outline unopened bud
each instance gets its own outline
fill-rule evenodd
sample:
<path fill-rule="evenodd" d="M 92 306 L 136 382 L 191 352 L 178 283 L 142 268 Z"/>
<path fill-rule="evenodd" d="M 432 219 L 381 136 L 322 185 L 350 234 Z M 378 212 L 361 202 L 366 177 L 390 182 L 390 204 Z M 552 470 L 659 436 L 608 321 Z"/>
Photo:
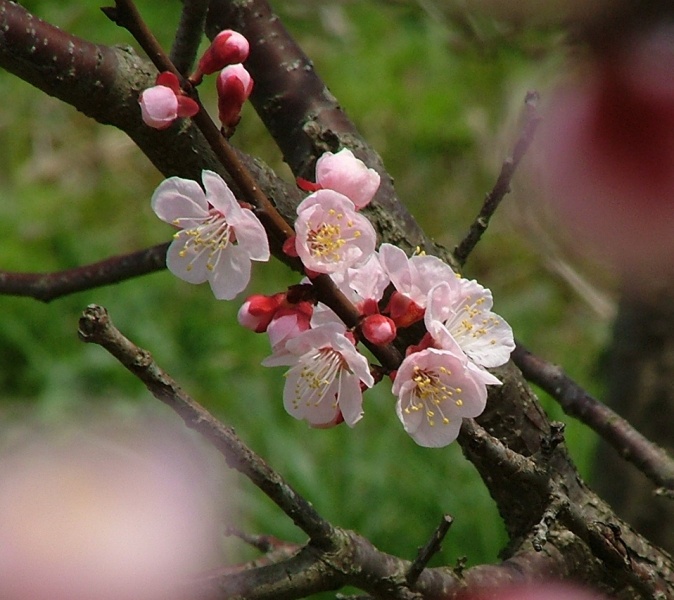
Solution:
<path fill-rule="evenodd" d="M 265 332 L 278 309 L 283 299 L 284 294 L 277 294 L 273 296 L 268 296 L 260 294 L 249 296 L 240 309 L 237 316 L 239 324 L 257 333 Z"/>
<path fill-rule="evenodd" d="M 221 32 L 216 36 L 198 63 L 197 69 L 190 79 L 196 85 L 200 83 L 204 75 L 208 75 L 216 72 L 222 69 L 226 66 L 244 62 L 248 56 L 249 52 L 249 44 L 246 38 L 241 34 L 235 31 L 227 29 Z"/>
<path fill-rule="evenodd" d="M 168 128 L 178 117 L 192 117 L 200 110 L 198 104 L 182 92 L 178 79 L 173 73 L 163 72 L 158 75 L 156 85 L 143 91 L 138 99 L 141 108 L 142 118 L 146 125 L 160 130 Z"/>
<path fill-rule="evenodd" d="M 380 314 L 373 314 L 366 317 L 362 322 L 361 329 L 363 336 L 369 341 L 374 344 L 390 344 L 396 337 L 397 332 L 395 323 L 390 318 Z"/>
<path fill-rule="evenodd" d="M 219 118 L 223 126 L 228 129 L 232 129 L 238 124 L 242 107 L 244 103 L 248 98 L 253 88 L 253 81 L 247 70 L 240 64 L 226 66 L 219 74 L 216 85 L 218 96 L 218 104 Z"/>
<path fill-rule="evenodd" d="M 385 310 L 398 327 L 407 327 L 420 320 L 424 317 L 425 310 L 415 302 L 400 292 L 395 291 L 391 297 L 388 305 Z"/>

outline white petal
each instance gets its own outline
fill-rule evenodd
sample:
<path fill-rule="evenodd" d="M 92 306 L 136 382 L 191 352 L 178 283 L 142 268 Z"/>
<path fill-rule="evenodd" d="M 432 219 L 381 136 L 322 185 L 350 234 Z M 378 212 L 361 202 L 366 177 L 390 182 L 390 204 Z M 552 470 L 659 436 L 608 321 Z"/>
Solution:
<path fill-rule="evenodd" d="M 218 211 L 225 215 L 229 223 L 231 218 L 241 210 L 239 205 L 233 193 L 221 176 L 214 172 L 209 170 L 202 170 L 202 179 L 206 193 L 206 198 L 211 205 Z"/>
<path fill-rule="evenodd" d="M 189 236 L 183 232 L 179 232 L 169 248 L 166 259 L 168 269 L 175 275 L 181 279 L 190 283 L 198 284 L 206 282 L 211 272 L 206 268 L 208 257 L 206 253 L 197 254 L 193 252 L 186 252 L 183 257 L 181 254 L 185 247 L 185 243 Z"/>
<path fill-rule="evenodd" d="M 242 209 L 236 219 L 228 220 L 234 229 L 238 244 L 240 248 L 244 249 L 251 260 L 266 262 L 270 257 L 270 252 L 267 234 L 262 224 L 254 213 L 248 209 Z"/>
<path fill-rule="evenodd" d="M 208 205 L 203 191 L 197 182 L 179 177 L 172 177 L 165 180 L 158 186 L 153 194 L 151 201 L 152 208 L 159 218 L 170 224 L 175 224 L 175 220 L 185 218 L 202 218 L 208 214 Z"/>
<path fill-rule="evenodd" d="M 244 290 L 250 281 L 251 269 L 251 263 L 249 258 L 246 253 L 240 250 L 235 246 L 229 246 L 227 249 L 221 252 L 218 262 L 210 273 L 209 281 L 212 291 L 217 299 L 231 300 Z"/>
<path fill-rule="evenodd" d="M 363 415 L 362 405 L 363 399 L 358 376 L 342 372 L 341 383 L 338 394 L 338 403 L 345 422 L 352 428 L 362 417 Z"/>

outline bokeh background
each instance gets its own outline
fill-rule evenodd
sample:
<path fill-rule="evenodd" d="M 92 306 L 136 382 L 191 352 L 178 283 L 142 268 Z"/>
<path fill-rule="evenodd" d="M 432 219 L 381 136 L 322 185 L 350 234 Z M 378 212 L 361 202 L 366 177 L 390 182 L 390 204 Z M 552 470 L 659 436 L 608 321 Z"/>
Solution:
<path fill-rule="evenodd" d="M 140 384 L 100 348 L 83 345 L 76 336 L 78 316 L 90 302 L 106 306 L 119 329 L 144 348 L 198 400 L 226 422 L 331 521 L 364 534 L 382 550 L 412 559 L 446 512 L 456 519 L 436 564 L 453 564 L 463 556 L 469 565 L 495 560 L 506 539 L 498 514 L 481 481 L 456 445 L 440 450 L 418 448 L 398 423 L 389 386 L 383 384 L 366 394 L 366 417 L 353 429 L 313 430 L 285 414 L 282 404 L 283 369 L 263 369 L 259 362 L 269 353 L 266 339 L 239 328 L 235 316 L 241 302 L 215 301 L 207 285 L 194 287 L 162 272 L 110 287 L 83 292 L 45 304 L 25 298 L 0 297 L 0 428 L 6 430 L 28 415 L 50 426 L 69 422 L 75 415 L 101 408 L 124 419 L 163 410 Z M 532 27 L 516 22 L 498 22 L 432 1 L 286 1 L 273 4 L 357 127 L 382 156 L 411 212 L 437 241 L 452 248 L 467 230 L 514 142 L 526 90 L 546 87 L 564 61 L 563 33 L 554 26 Z M 172 232 L 151 213 L 149 198 L 162 177 L 122 132 L 98 124 L 0 70 L 0 270 L 38 272 L 66 269 L 167 241 Z M 598 374 L 613 308 L 609 287 L 586 284 L 594 279 L 577 260 L 568 258 L 551 239 L 527 199 L 533 188 L 518 174 L 512 191 L 467 265 L 465 274 L 493 290 L 496 310 L 512 324 L 516 337 L 532 350 L 557 363 L 592 392 L 602 394 Z M 135 45 L 128 34 L 107 20 L 94 2 L 32 1 L 21 3 L 37 15 L 91 41 Z M 239 522 L 249 531 L 301 542 L 304 536 L 259 492 L 238 478 Z M 249 105 L 232 143 L 262 158 L 289 178 L 279 153 Z M 596 438 L 584 427 L 568 419 L 543 393 L 541 398 L 552 417 L 567 422 L 567 443 L 583 475 L 588 476 Z M 178 0 L 136 2 L 167 49 L 181 8 Z M 274 293 L 297 280 L 281 264 L 255 265 L 250 292 Z"/>

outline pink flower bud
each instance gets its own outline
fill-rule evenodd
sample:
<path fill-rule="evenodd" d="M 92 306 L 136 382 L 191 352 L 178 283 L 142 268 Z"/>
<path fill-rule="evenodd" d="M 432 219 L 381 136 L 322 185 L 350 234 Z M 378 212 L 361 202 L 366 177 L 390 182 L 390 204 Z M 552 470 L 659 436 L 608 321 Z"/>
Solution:
<path fill-rule="evenodd" d="M 278 309 L 283 299 L 284 294 L 278 294 L 271 296 L 256 294 L 248 297 L 238 312 L 237 316 L 239 324 L 257 333 L 265 332 Z"/>
<path fill-rule="evenodd" d="M 149 126 L 160 130 L 168 128 L 178 117 L 190 117 L 196 114 L 200 108 L 196 102 L 183 94 L 176 76 L 169 72 L 159 73 L 156 85 L 141 92 L 139 99 L 143 121 Z"/>
<path fill-rule="evenodd" d="M 392 319 L 380 314 L 372 314 L 364 319 L 361 326 L 361 330 L 365 338 L 369 341 L 375 344 L 390 344 L 396 337 L 396 326 Z"/>
<path fill-rule="evenodd" d="M 244 62 L 248 56 L 249 52 L 249 44 L 246 38 L 241 34 L 235 31 L 227 29 L 221 32 L 214 38 L 211 44 L 199 61 L 197 69 L 194 75 L 190 78 L 194 84 L 200 83 L 203 75 L 208 75 L 222 69 L 226 66 Z"/>
<path fill-rule="evenodd" d="M 169 127 L 177 118 L 178 102 L 176 95 L 170 88 L 159 85 L 147 89 L 142 92 L 139 99 L 139 103 L 141 107 L 142 118 L 145 124 L 156 129 L 164 129 Z"/>
<path fill-rule="evenodd" d="M 244 103 L 248 98 L 253 88 L 253 81 L 248 72 L 241 64 L 236 64 L 225 67 L 220 73 L 216 83 L 218 97 L 218 102 L 219 118 L 224 128 L 233 128 L 238 124 L 242 107 Z"/>

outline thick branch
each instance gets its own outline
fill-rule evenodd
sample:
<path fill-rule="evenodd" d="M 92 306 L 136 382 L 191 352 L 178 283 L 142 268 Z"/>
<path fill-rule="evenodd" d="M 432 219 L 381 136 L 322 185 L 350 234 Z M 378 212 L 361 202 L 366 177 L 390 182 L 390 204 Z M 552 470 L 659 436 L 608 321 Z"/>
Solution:
<path fill-rule="evenodd" d="M 591 396 L 558 367 L 531 353 L 519 343 L 513 354 L 514 361 L 528 380 L 539 386 L 558 402 L 566 413 L 577 418 L 591 428 L 616 449 L 622 457 L 631 462 L 657 485 L 666 490 L 674 491 L 674 461 L 664 450 L 651 442 L 638 432 L 625 420 L 608 407 Z"/>

